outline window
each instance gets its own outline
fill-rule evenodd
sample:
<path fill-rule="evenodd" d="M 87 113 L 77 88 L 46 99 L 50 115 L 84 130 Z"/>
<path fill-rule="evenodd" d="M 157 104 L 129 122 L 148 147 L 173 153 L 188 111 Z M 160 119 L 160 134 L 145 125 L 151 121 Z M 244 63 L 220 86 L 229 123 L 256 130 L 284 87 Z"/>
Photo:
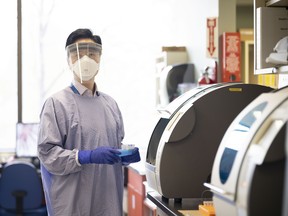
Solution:
<path fill-rule="evenodd" d="M 150 120 L 154 122 L 155 102 L 155 58 L 161 52 L 161 47 L 171 43 L 172 36 L 171 17 L 170 11 L 173 6 L 165 1 L 157 1 L 151 0 L 138 2 L 131 0 L 120 1 L 114 0 L 104 1 L 96 0 L 84 0 L 80 2 L 75 0 L 22 0 L 22 123 L 39 123 L 39 115 L 44 102 L 47 97 L 69 85 L 72 79 L 72 74 L 68 68 L 65 50 L 66 39 L 71 32 L 78 28 L 89 28 L 101 36 L 103 44 L 103 54 L 101 60 L 99 73 L 96 78 L 99 90 L 109 94 L 117 101 L 123 115 L 126 135 L 126 143 L 147 144 L 150 136 Z M 15 150 L 16 139 L 17 105 L 17 1 L 5 1 L 5 7 L 0 7 L 1 26 L 5 26 L 6 34 L 1 33 L 1 40 L 5 49 L 0 55 L 6 61 L 1 61 L 5 72 L 0 79 L 1 89 L 1 117 L 2 123 L 0 127 L 2 133 L 0 151 L 4 148 L 9 148 Z"/>
<path fill-rule="evenodd" d="M 17 112 L 17 1 L 5 1 L 5 8 L 3 1 L 0 10 L 0 21 L 1 31 L 0 38 L 2 50 L 0 53 L 1 64 L 1 68 L 0 91 L 1 91 L 0 98 L 1 109 L 0 116 L 1 121 L 0 128 L 1 134 L 0 145 L 1 151 L 14 151 L 15 146 L 16 134 Z"/>
<path fill-rule="evenodd" d="M 108 1 L 99 1 L 83 0 L 79 5 L 79 1 L 71 0 L 58 1 L 54 0 L 26 0 L 22 2 L 23 48 L 23 122 L 39 122 L 39 116 L 43 103 L 47 97 L 69 85 L 72 79 L 72 75 L 67 63 L 65 48 L 66 39 L 71 32 L 78 28 L 89 28 L 101 36 L 103 44 L 103 52 L 100 65 L 100 70 L 96 80 L 99 90 L 111 95 L 118 103 L 123 115 L 127 142 L 132 143 L 139 142 L 139 135 L 145 139 L 149 139 L 150 134 L 145 134 L 147 123 L 151 115 L 155 110 L 155 58 L 160 52 L 163 41 L 163 35 L 167 32 L 166 27 L 155 22 L 163 8 L 167 7 L 167 2 L 161 1 L 156 5 L 153 0 L 136 3 L 132 0 L 127 0 L 120 2 L 116 0 Z M 140 123 L 135 128 L 135 119 Z M 162 14 L 163 19 L 170 14 Z M 133 10 L 126 6 L 132 6 Z M 110 7 L 112 1 L 114 6 Z M 147 18 L 147 11 L 150 12 Z"/>

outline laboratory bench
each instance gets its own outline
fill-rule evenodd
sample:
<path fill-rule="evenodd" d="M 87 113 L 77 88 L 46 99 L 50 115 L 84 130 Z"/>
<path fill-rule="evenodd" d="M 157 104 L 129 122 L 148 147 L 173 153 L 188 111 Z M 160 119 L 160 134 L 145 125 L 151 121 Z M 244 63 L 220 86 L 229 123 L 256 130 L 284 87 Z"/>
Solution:
<path fill-rule="evenodd" d="M 181 200 L 181 202 L 177 200 L 164 198 L 158 193 L 155 191 L 150 191 L 148 192 L 147 193 L 147 198 L 153 202 L 157 207 L 157 215 L 162 216 L 162 215 L 173 216 L 185 215 L 186 216 L 204 216 L 199 212 L 198 207 L 204 202 L 203 198 L 186 198 Z M 205 198 L 205 201 L 210 201 L 213 199 L 209 198 Z"/>

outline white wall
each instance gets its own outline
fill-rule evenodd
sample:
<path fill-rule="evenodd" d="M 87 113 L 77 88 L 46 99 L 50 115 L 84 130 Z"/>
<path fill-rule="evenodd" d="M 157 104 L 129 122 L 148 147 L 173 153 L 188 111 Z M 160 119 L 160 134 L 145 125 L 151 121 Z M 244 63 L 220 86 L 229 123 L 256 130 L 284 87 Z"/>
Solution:
<path fill-rule="evenodd" d="M 206 66 L 215 64 L 213 60 L 206 57 L 206 17 L 218 17 L 219 0 L 203 0 L 199 1 L 185 0 L 147 0 L 143 1 L 127 0 L 82 0 L 80 5 L 78 0 L 63 0 L 61 1 L 45 1 L 44 10 L 40 13 L 41 23 L 49 21 L 44 38 L 40 40 L 44 45 L 44 63 L 45 82 L 46 94 L 39 96 L 42 100 L 70 83 L 72 78 L 71 73 L 67 69 L 67 63 L 65 57 L 64 45 L 67 37 L 73 30 L 83 27 L 91 28 L 94 32 L 102 37 L 103 45 L 103 53 L 100 71 L 96 81 L 100 90 L 110 94 L 117 100 L 122 111 L 126 130 L 125 142 L 143 146 L 147 146 L 154 124 L 156 110 L 155 97 L 155 59 L 160 53 L 162 46 L 186 46 L 189 53 L 189 61 L 195 64 L 197 77 Z M 26 25 L 38 25 L 35 16 L 39 7 L 37 0 L 31 5 L 26 5 L 28 13 L 34 14 L 29 21 L 26 17 Z M 30 44 L 26 44 L 30 59 L 38 59 L 37 52 L 31 51 Z M 24 70 L 31 73 L 33 60 L 30 64 L 28 58 L 24 63 Z M 40 107 L 35 111 L 35 107 L 31 114 L 36 116 L 37 121 Z M 25 32 L 31 27 L 31 32 L 37 27 L 25 26 Z M 32 87 L 29 97 L 36 92 Z M 27 109 L 31 108 L 32 100 Z M 35 40 L 30 42 L 35 45 Z M 34 73 L 39 74 L 39 70 Z M 35 54 L 35 58 L 31 55 Z"/>
<path fill-rule="evenodd" d="M 192 0 L 159 0 L 157 1 L 145 1 L 145 3 L 141 3 L 133 1 L 123 1 L 132 7 L 132 14 L 126 14 L 127 16 L 119 20 L 116 28 L 111 27 L 100 33 L 103 37 L 105 53 L 103 56 L 103 70 L 99 78 L 101 88 L 110 93 L 116 98 L 122 110 L 126 126 L 126 142 L 147 146 L 154 125 L 155 103 L 155 58 L 160 52 L 161 46 L 186 46 L 189 53 L 189 61 L 194 63 L 197 75 L 208 65 L 213 65 L 213 60 L 206 58 L 206 18 L 217 16 L 218 10 L 218 0 L 212 0 L 190 1 Z"/>

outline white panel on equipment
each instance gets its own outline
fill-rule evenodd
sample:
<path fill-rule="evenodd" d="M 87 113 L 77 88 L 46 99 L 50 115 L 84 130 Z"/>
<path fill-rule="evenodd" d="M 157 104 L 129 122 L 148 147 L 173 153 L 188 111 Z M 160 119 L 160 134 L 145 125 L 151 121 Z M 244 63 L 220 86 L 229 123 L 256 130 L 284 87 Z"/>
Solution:
<path fill-rule="evenodd" d="M 282 204 L 282 216 L 287 216 L 288 214 L 288 204 L 287 206 L 288 200 L 288 128 L 286 123 L 286 135 L 285 139 L 286 147 L 286 159 L 285 174 L 285 178 L 284 183 L 285 181 L 284 188 L 284 194 Z"/>
<path fill-rule="evenodd" d="M 239 215 L 243 216 L 254 215 L 281 215 L 282 207 L 285 160 L 285 142 L 286 124 L 288 117 L 288 88 L 284 88 L 279 90 L 268 93 L 263 93 L 252 102 L 237 116 L 229 127 L 224 136 L 217 152 L 212 171 L 211 184 L 204 184 L 214 192 L 213 199 L 216 215 L 227 216 L 234 216 Z"/>

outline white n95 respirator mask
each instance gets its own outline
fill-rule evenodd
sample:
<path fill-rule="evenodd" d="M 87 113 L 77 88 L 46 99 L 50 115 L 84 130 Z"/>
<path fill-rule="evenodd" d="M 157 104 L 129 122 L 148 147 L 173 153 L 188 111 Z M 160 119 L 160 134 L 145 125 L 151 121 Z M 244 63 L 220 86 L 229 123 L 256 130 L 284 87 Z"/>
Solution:
<path fill-rule="evenodd" d="M 99 44 L 95 43 L 76 43 L 69 45 L 66 49 L 70 68 L 76 75 L 80 80 L 82 84 L 82 81 L 87 81 L 95 77 L 97 74 L 99 70 L 99 65 L 102 48 L 103 47 Z"/>
<path fill-rule="evenodd" d="M 93 78 L 96 76 L 99 70 L 99 64 L 94 60 L 85 55 L 80 59 L 73 63 L 71 68 L 75 73 L 82 83 L 82 81 L 87 81 Z"/>

